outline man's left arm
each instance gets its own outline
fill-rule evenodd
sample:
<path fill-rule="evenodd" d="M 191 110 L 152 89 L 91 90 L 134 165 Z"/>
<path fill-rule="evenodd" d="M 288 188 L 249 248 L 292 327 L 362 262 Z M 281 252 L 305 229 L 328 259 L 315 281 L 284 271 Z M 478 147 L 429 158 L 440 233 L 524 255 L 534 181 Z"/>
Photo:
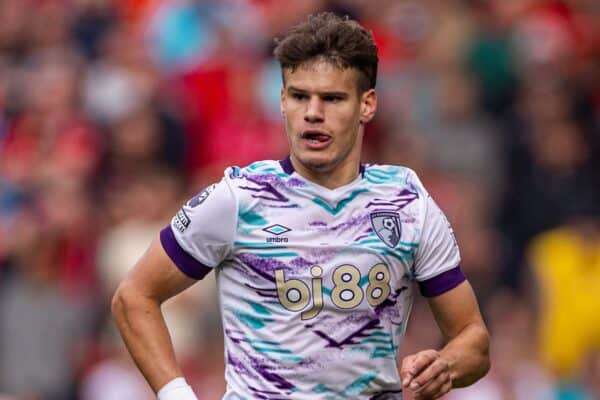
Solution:
<path fill-rule="evenodd" d="M 489 352 L 489 335 L 480 313 L 476 298 L 468 281 L 464 281 L 450 290 L 440 295 L 428 298 L 429 304 L 438 325 L 444 337 L 446 344 L 441 350 L 425 350 L 408 356 L 403 359 L 400 373 L 403 386 L 412 390 L 415 395 L 415 399 L 436 399 L 444 395 L 453 388 L 467 386 L 475 382 L 486 374 L 490 367 Z"/>

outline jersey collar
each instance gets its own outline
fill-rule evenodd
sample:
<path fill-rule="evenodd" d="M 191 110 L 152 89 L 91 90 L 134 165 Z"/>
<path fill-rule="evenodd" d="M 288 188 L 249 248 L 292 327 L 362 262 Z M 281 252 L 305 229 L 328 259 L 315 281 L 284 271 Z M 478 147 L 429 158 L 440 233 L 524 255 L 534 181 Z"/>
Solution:
<path fill-rule="evenodd" d="M 288 156 L 284 159 L 279 161 L 280 164 L 284 172 L 288 174 L 289 175 L 293 174 L 295 171 L 290 159 L 290 156 Z M 365 166 L 365 165 L 361 163 L 359 167 L 359 171 L 362 178 L 364 178 Z"/>

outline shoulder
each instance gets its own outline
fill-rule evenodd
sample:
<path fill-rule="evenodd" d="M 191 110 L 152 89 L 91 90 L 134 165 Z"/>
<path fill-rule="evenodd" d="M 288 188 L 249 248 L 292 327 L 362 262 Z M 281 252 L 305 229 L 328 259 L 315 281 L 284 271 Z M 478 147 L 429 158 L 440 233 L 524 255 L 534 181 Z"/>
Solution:
<path fill-rule="evenodd" d="M 372 185 L 392 186 L 396 189 L 404 189 L 419 194 L 420 197 L 426 198 L 428 195 L 426 190 L 415 171 L 407 167 L 398 165 L 364 164 L 364 178 Z"/>
<path fill-rule="evenodd" d="M 226 169 L 224 179 L 240 203 L 255 202 L 260 200 L 263 202 L 275 201 L 276 202 L 284 202 L 287 198 L 283 193 L 288 191 L 298 185 L 297 179 L 292 177 L 284 171 L 279 161 L 271 160 L 258 161 L 244 167 L 233 166 Z"/>
<path fill-rule="evenodd" d="M 273 160 L 260 160 L 243 167 L 236 166 L 232 166 L 226 169 L 225 175 L 230 177 L 232 179 L 239 179 L 252 178 L 252 177 L 269 175 L 282 177 L 287 175 L 282 168 L 279 161 Z"/>
<path fill-rule="evenodd" d="M 368 181 L 376 184 L 379 183 L 386 183 L 391 182 L 400 183 L 404 182 L 412 175 L 416 175 L 414 171 L 410 168 L 398 165 L 376 164 L 363 164 L 365 177 Z"/>

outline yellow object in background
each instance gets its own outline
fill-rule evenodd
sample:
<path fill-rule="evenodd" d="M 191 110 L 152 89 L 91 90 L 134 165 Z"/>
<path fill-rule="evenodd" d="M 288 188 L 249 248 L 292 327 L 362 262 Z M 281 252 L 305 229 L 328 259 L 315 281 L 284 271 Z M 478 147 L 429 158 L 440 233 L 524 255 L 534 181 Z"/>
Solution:
<path fill-rule="evenodd" d="M 534 274 L 540 289 L 540 305 L 541 311 L 538 324 L 541 358 L 544 363 L 561 378 L 566 378 L 577 372 L 586 354 L 594 350 L 600 349 L 600 236 L 597 232 L 591 235 L 575 227 L 565 226 L 539 235 L 533 240 L 529 254 Z"/>

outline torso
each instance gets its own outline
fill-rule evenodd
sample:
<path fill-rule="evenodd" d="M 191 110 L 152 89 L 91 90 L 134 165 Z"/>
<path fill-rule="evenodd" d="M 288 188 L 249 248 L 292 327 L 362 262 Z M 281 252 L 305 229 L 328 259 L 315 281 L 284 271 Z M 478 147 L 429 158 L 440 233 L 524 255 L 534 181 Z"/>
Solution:
<path fill-rule="evenodd" d="M 412 272 L 420 233 L 423 193 L 410 179 L 410 169 L 390 166 L 367 166 L 356 181 L 335 190 L 328 190 L 305 180 L 296 173 L 287 174 L 275 160 L 253 164 L 247 168 L 231 170 L 229 180 L 238 201 L 237 233 L 230 256 L 218 268 L 218 281 L 226 345 L 228 392 L 224 398 L 338 399 L 401 398 L 396 356 L 409 314 L 413 296 Z"/>

